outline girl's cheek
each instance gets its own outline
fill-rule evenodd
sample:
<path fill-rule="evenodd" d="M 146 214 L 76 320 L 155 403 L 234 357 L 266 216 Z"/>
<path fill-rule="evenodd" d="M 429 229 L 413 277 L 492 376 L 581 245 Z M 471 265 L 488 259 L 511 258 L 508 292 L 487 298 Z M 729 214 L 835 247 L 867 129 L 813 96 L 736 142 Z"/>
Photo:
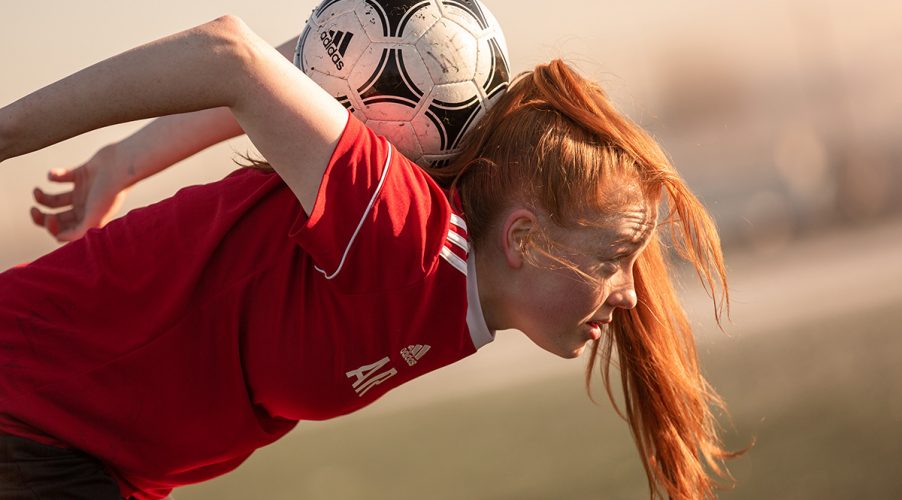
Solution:
<path fill-rule="evenodd" d="M 609 281 L 605 280 L 599 280 L 599 282 L 592 287 L 590 293 L 592 298 L 591 302 L 591 306 L 594 311 L 602 307 L 610 291 Z"/>

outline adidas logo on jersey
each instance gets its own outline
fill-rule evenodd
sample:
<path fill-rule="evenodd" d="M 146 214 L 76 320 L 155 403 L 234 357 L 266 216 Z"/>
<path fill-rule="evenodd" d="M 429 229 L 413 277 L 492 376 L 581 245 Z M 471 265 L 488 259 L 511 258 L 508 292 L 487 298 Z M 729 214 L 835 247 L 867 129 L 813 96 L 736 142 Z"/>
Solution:
<path fill-rule="evenodd" d="M 327 31 L 320 33 L 320 38 L 327 53 L 330 57 L 337 70 L 342 70 L 344 66 L 343 59 L 354 33 L 332 30 Z"/>
<path fill-rule="evenodd" d="M 429 351 L 430 347 L 429 345 L 411 345 L 401 350 L 400 353 L 409 366 L 413 366 Z"/>

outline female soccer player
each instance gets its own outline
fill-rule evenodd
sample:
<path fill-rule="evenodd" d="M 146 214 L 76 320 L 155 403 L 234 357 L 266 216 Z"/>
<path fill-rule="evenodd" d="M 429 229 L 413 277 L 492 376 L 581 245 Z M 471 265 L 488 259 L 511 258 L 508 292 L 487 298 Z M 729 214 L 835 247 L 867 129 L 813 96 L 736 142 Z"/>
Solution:
<path fill-rule="evenodd" d="M 446 170 L 425 173 L 370 131 L 238 19 L 227 16 L 101 62 L 0 109 L 0 161 L 31 152 L 92 129 L 141 118 L 225 107 L 275 171 L 242 168 L 216 183 L 185 188 L 169 199 L 135 211 L 33 262 L 0 276 L 0 498 L 162 498 L 177 486 L 206 480 L 234 469 L 256 449 L 280 438 L 303 419 L 325 419 L 355 411 L 406 381 L 474 353 L 501 329 L 516 328 L 549 352 L 572 359 L 591 343 L 590 372 L 598 355 L 607 386 L 611 351 L 617 350 L 628 418 L 653 493 L 684 499 L 711 496 L 726 453 L 719 444 L 709 406 L 720 402 L 698 371 L 691 330 L 672 289 L 657 227 L 669 228 L 676 247 L 712 289 L 726 289 L 718 237 L 707 214 L 648 135 L 613 109 L 601 89 L 556 60 L 522 76 L 470 134 L 464 153 Z M 666 197 L 670 212 L 659 217 L 658 208 Z"/>

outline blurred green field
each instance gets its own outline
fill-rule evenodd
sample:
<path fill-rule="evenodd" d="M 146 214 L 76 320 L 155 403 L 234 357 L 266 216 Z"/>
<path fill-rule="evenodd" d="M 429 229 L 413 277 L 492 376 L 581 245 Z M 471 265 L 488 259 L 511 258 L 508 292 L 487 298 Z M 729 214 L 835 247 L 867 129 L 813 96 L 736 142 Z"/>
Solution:
<path fill-rule="evenodd" d="M 175 491 L 177 500 L 236 499 L 529 499 L 648 498 L 644 477 L 625 425 L 605 403 L 597 407 L 588 402 L 578 377 L 559 378 L 392 414 L 362 412 L 326 423 L 305 423 L 280 442 L 259 451 L 238 470 L 217 480 Z M 902 307 L 887 306 L 868 311 L 836 312 L 838 319 L 754 335 L 709 338 L 700 348 L 708 376 L 729 404 L 735 429 L 727 422 L 727 443 L 735 448 L 756 440 L 756 446 L 729 467 L 737 480 L 737 488 L 719 494 L 726 499 L 803 499 L 902 498 Z"/>

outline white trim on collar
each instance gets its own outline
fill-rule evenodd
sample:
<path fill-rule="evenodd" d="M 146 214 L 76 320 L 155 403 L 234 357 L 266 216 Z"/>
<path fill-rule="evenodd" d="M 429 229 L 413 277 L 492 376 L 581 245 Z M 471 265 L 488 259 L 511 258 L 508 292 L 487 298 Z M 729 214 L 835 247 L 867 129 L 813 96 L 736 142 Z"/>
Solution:
<path fill-rule="evenodd" d="M 489 330 L 484 317 L 479 300 L 475 262 L 475 254 L 474 250 L 471 246 L 468 256 L 466 277 L 467 283 L 467 297 L 468 301 L 467 314 L 467 324 L 473 344 L 477 350 L 494 340 L 495 332 Z"/>

